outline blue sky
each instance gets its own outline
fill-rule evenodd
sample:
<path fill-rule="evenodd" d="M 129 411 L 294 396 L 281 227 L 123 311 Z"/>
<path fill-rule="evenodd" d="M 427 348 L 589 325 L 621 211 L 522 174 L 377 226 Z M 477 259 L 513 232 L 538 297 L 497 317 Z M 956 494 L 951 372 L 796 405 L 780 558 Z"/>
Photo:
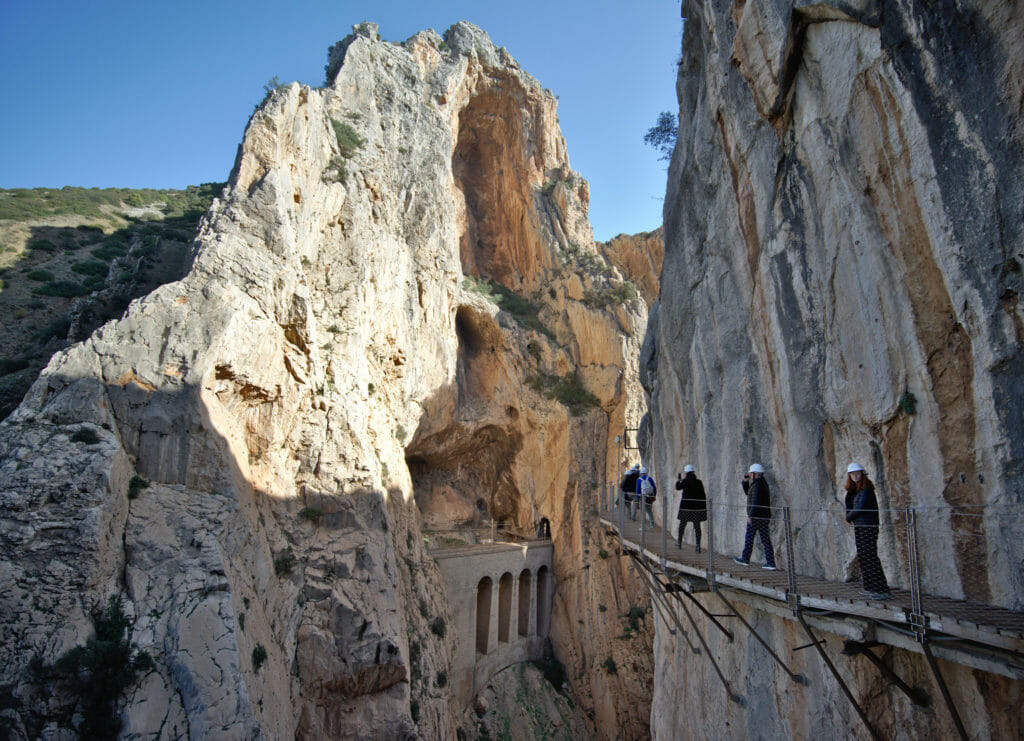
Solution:
<path fill-rule="evenodd" d="M 678 0 L 519 0 L 507 3 L 356 0 L 296 0 L 290 4 L 260 0 L 181 0 L 169 3 L 115 0 L 0 0 L 0 73 L 5 111 L 0 117 L 0 188 L 80 186 L 177 188 L 227 178 L 248 118 L 271 77 L 321 86 L 327 48 L 364 20 L 377 22 L 384 40 L 400 41 L 427 27 L 442 32 L 457 20 L 469 20 L 486 30 L 497 45 L 506 47 L 525 69 L 559 97 L 559 117 L 572 165 L 591 183 L 591 221 L 598 239 L 653 229 L 660 224 L 667 164 L 641 139 L 661 110 L 677 111 L 674 87 L 682 30 Z"/>

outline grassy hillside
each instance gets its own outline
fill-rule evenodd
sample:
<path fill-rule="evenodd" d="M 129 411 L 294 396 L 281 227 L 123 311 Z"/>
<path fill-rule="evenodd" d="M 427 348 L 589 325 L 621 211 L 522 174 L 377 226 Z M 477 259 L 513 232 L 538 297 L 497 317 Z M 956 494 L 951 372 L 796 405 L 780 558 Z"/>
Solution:
<path fill-rule="evenodd" d="M 132 299 L 147 294 L 159 285 L 180 278 L 199 220 L 224 184 L 212 183 L 180 190 L 87 189 L 74 187 L 0 190 L 0 313 L 6 320 L 0 324 L 0 420 L 8 414 L 17 404 L 54 352 L 87 336 L 104 322 L 121 315 Z"/>

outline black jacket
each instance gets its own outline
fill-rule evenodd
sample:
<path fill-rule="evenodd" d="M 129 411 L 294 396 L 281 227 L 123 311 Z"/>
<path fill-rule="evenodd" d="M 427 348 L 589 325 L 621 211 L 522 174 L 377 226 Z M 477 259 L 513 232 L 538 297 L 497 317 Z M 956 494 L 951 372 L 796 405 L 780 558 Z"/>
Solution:
<path fill-rule="evenodd" d="M 858 526 L 871 526 L 875 527 L 879 526 L 878 504 L 873 485 L 869 482 L 865 489 L 859 491 L 855 490 L 847 493 L 845 498 L 846 516 L 846 521 Z"/>
<path fill-rule="evenodd" d="M 695 522 L 701 522 L 707 520 L 706 499 L 706 493 L 702 482 L 693 472 L 689 472 L 684 479 L 676 480 L 675 488 L 682 492 L 677 519 Z"/>
<path fill-rule="evenodd" d="M 770 489 L 766 480 L 762 475 L 755 479 L 742 481 L 742 487 L 747 496 L 747 516 L 751 519 L 771 519 Z"/>
<path fill-rule="evenodd" d="M 620 484 L 620 489 L 631 497 L 636 494 L 636 483 L 639 476 L 639 470 L 631 470 L 626 473 Z"/>

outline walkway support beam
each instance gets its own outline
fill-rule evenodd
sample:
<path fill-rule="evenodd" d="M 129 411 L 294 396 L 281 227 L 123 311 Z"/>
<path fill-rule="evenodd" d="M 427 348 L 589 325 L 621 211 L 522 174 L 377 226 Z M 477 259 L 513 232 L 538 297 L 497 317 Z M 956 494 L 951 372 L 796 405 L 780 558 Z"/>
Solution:
<path fill-rule="evenodd" d="M 854 708 L 873 739 L 877 741 L 882 741 L 882 737 L 874 729 L 860 705 L 854 697 L 834 665 L 805 620 L 801 612 L 794 613 L 824 662 L 839 684 L 843 692 Z"/>
<path fill-rule="evenodd" d="M 739 619 L 747 629 L 769 653 L 776 662 L 783 668 L 793 681 L 807 685 L 807 680 L 803 675 L 793 672 L 771 647 L 758 633 L 724 596 L 720 591 L 717 593 L 719 598 L 730 610 L 733 616 Z"/>

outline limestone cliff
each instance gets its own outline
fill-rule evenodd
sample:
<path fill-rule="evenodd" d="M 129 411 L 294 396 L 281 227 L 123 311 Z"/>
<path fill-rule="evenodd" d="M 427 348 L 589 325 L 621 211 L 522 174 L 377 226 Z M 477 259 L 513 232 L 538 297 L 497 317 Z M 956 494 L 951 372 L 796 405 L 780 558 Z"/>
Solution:
<path fill-rule="evenodd" d="M 462 716 L 444 679 L 456 637 L 438 569 L 424 549 L 423 522 L 440 529 L 500 520 L 511 530 L 532 535 L 542 519 L 549 521 L 555 547 L 555 604 L 550 636 L 586 729 L 604 738 L 644 736 L 649 719 L 650 633 L 618 640 L 624 616 L 647 599 L 596 524 L 598 495 L 615 475 L 610 437 L 637 423 L 644 407 L 636 369 L 647 307 L 624 293 L 622 278 L 595 250 L 587 218 L 588 185 L 573 171 L 557 124 L 556 100 L 480 30 L 462 22 L 441 37 L 428 30 L 401 44 L 383 43 L 370 23 L 332 48 L 326 88 L 290 84 L 271 93 L 249 122 L 230 181 L 201 224 L 186 277 L 133 302 L 123 317 L 55 356 L 0 431 L 0 585 L 3 724 L 18 739 L 78 725 L 75 701 L 49 667 L 91 634 L 90 612 L 119 593 L 134 624 L 130 641 L 156 661 L 119 707 L 127 737 L 455 738 Z M 617 655 L 617 673 L 602 663 Z"/>
<path fill-rule="evenodd" d="M 649 306 L 658 298 L 660 287 L 660 279 L 664 257 L 663 231 L 660 227 L 656 230 L 632 235 L 620 234 L 605 243 L 598 243 L 598 248 L 609 263 L 618 268 L 620 272 L 636 285 L 641 296 Z"/>
<path fill-rule="evenodd" d="M 797 558 L 814 573 L 839 581 L 855 578 L 853 539 L 843 527 L 841 486 L 848 461 L 861 461 L 877 480 L 883 510 L 916 506 L 928 515 L 921 574 L 926 591 L 1024 608 L 1021 493 L 1024 476 L 1024 312 L 1020 304 L 1024 250 L 1024 158 L 1020 121 L 1024 106 L 1024 13 L 1017 2 L 799 2 L 788 0 L 687 1 L 678 82 L 680 124 L 664 211 L 665 264 L 641 364 L 651 397 L 651 456 L 663 470 L 694 462 L 716 500 L 718 520 L 736 523 L 717 545 L 738 552 L 742 535 L 739 477 L 754 460 L 766 464 L 776 503 L 793 506 Z M 861 725 L 810 651 L 795 654 L 796 670 L 813 673 L 810 688 L 780 681 L 770 658 L 747 638 L 719 648 L 726 675 L 739 681 L 747 707 L 728 702 L 707 664 L 681 653 L 659 625 L 653 726 L 657 737 L 766 737 L 845 735 Z M 953 664 L 944 664 L 972 738 L 1018 737 L 1020 682 Z M 844 661 L 840 668 L 883 734 L 892 737 L 948 737 L 954 732 L 944 711 L 922 712 L 863 663 Z M 896 586 L 906 586 L 906 536 L 890 521 L 883 525 L 882 558 Z M 803 642 L 788 622 L 751 612 L 779 652 Z M 890 661 L 914 682 L 931 683 L 921 657 L 893 649 Z M 972 517 L 949 517 L 952 505 L 970 505 Z"/>

